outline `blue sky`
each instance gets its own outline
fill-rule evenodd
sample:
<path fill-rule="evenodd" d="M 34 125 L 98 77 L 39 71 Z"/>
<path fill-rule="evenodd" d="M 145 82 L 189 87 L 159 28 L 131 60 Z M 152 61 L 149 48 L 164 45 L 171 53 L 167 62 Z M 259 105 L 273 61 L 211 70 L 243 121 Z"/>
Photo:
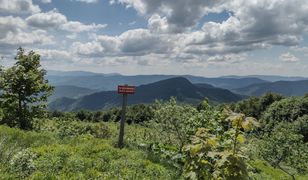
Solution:
<path fill-rule="evenodd" d="M 308 76 L 308 2 L 300 0 L 254 0 L 250 1 L 239 0 L 222 1 L 218 0 L 88 0 L 0 0 L 0 47 L 1 63 L 7 66 L 11 66 L 17 47 L 22 46 L 28 50 L 32 49 L 40 54 L 44 69 L 63 70 L 67 71 L 76 70 L 92 71 L 104 73 L 141 74 L 187 74 L 207 76 L 240 75 L 262 74 L 269 75 Z"/>

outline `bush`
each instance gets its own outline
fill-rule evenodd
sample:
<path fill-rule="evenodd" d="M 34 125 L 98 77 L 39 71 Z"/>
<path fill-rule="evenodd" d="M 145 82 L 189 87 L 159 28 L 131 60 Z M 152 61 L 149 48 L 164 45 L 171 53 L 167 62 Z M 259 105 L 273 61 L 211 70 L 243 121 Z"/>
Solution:
<path fill-rule="evenodd" d="M 20 151 L 11 158 L 10 165 L 11 169 L 10 170 L 14 173 L 18 174 L 19 177 L 24 178 L 30 176 L 35 170 L 34 160 L 35 156 L 30 150 L 31 149 L 25 149 L 21 151 Z"/>
<path fill-rule="evenodd" d="M 111 134 L 111 133 L 108 127 L 102 123 L 83 123 L 76 121 L 60 121 L 57 125 L 58 131 L 57 129 L 57 133 L 59 136 L 61 138 L 69 136 L 76 136 L 85 134 L 89 134 L 95 136 L 93 137 L 102 138 L 108 138 Z"/>
<path fill-rule="evenodd" d="M 273 167 L 278 168 L 288 174 L 294 179 L 294 173 L 284 166 L 291 167 L 302 173 L 308 171 L 308 144 L 303 142 L 303 136 L 299 134 L 294 133 L 292 128 L 292 124 L 288 123 L 281 123 L 275 127 L 271 133 L 265 136 L 261 142 L 260 147 L 260 153 L 261 157 L 271 164 Z"/>
<path fill-rule="evenodd" d="M 266 110 L 261 120 L 264 126 L 265 131 L 270 132 L 275 126 L 275 125 L 280 123 L 281 122 L 293 122 L 297 120 L 297 118 L 301 117 L 307 114 L 308 114 L 308 98 L 296 97 L 290 97 L 274 103 Z"/>

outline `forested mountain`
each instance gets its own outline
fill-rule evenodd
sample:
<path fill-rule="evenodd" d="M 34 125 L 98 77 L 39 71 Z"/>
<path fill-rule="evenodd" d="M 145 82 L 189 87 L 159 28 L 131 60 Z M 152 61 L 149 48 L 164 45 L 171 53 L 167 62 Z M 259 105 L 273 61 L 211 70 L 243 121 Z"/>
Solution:
<path fill-rule="evenodd" d="M 177 75 L 142 75 L 126 76 L 118 74 L 101 74 L 89 72 L 81 72 L 77 71 L 73 72 L 56 72 L 52 71 L 48 74 L 47 78 L 52 85 L 57 86 L 67 85 L 74 86 L 82 87 L 90 89 L 96 89 L 108 91 L 116 89 L 117 85 L 122 84 L 128 84 L 137 86 L 145 84 L 153 83 L 159 81 L 171 78 L 178 77 Z M 194 83 L 203 83 L 210 84 L 216 87 L 227 89 L 232 89 L 239 88 L 258 83 L 268 82 L 257 78 L 248 77 L 238 78 L 207 78 L 205 77 L 186 75 L 181 76 L 187 78 L 190 82 Z"/>
<path fill-rule="evenodd" d="M 295 76 L 286 76 L 270 75 L 255 75 L 241 76 L 231 75 L 229 76 L 222 76 L 222 78 L 236 78 L 240 79 L 244 78 L 248 78 L 248 77 L 261 79 L 267 81 L 273 82 L 278 81 L 293 81 L 308 80 L 308 78 L 307 77 Z"/>
<path fill-rule="evenodd" d="M 308 80 L 304 80 L 300 81 L 280 81 L 267 83 L 255 84 L 243 88 L 239 88 L 232 91 L 234 92 L 245 95 L 252 96 L 259 96 L 267 92 L 274 92 L 279 93 L 286 96 L 301 96 L 308 92 Z"/>
<path fill-rule="evenodd" d="M 55 100 L 56 99 L 65 97 L 70 98 L 77 98 L 81 97 L 85 95 L 88 95 L 92 93 L 96 92 L 96 90 L 80 87 L 74 86 L 55 86 L 54 92 L 53 92 L 52 96 L 49 97 L 49 102 L 51 102 Z"/>
<path fill-rule="evenodd" d="M 219 102 L 234 102 L 240 100 L 242 96 L 233 93 L 228 90 L 214 87 L 210 85 L 204 84 L 199 84 L 195 85 L 185 78 L 181 77 L 174 78 L 168 79 L 145 85 L 142 85 L 136 88 L 136 94 L 129 96 L 129 104 L 148 103 L 152 103 L 156 99 L 167 100 L 173 96 L 177 98 L 179 102 L 196 103 L 205 98 L 207 98 L 212 101 Z M 65 110 L 70 110 L 87 109 L 94 110 L 116 106 L 119 106 L 121 103 L 122 97 L 114 91 L 103 91 L 75 99 L 77 100 L 66 98 L 59 99 L 49 105 L 50 109 Z"/>

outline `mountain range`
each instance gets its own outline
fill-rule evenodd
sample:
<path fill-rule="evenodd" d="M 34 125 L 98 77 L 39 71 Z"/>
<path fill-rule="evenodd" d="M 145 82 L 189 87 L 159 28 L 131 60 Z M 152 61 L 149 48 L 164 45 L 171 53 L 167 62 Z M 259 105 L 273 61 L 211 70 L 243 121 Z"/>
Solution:
<path fill-rule="evenodd" d="M 234 102 L 242 99 L 243 96 L 233 93 L 229 90 L 218 88 L 208 84 L 199 84 L 193 85 L 190 81 L 183 77 L 177 77 L 152 83 L 145 85 L 141 85 L 136 88 L 136 93 L 129 96 L 129 104 L 150 103 L 154 102 L 156 99 L 161 100 L 168 100 L 171 96 L 176 97 L 179 102 L 183 102 L 195 104 L 201 101 L 202 99 L 207 98 L 211 101 L 216 102 Z M 115 91 L 103 91 L 81 97 L 76 99 L 68 98 L 61 98 L 56 100 L 49 105 L 49 109 L 55 110 L 72 111 L 82 109 L 96 110 L 101 109 L 108 108 L 116 106 L 120 106 L 122 101 L 122 96 Z"/>
<path fill-rule="evenodd" d="M 302 77 L 266 76 L 260 75 L 238 76 L 225 76 L 212 78 L 188 75 L 184 75 L 180 77 L 175 75 L 142 75 L 128 76 L 115 73 L 109 74 L 97 73 L 82 71 L 62 72 L 64 71 L 48 71 L 47 78 L 51 84 L 56 87 L 54 93 L 49 99 L 51 109 L 67 110 L 86 109 L 98 109 L 111 107 L 120 105 L 122 99 L 115 92 L 118 84 L 127 84 L 137 86 L 137 93 L 129 100 L 133 104 L 153 102 L 156 99 L 166 100 L 175 95 L 180 102 L 196 103 L 205 98 L 215 102 L 233 102 L 248 96 L 259 96 L 267 92 L 275 92 L 287 96 L 301 96 L 308 92 L 308 78 Z"/>
<path fill-rule="evenodd" d="M 52 85 L 57 86 L 74 86 L 92 89 L 102 90 L 106 91 L 115 90 L 118 84 L 128 84 L 136 86 L 147 84 L 171 78 L 178 77 L 177 75 L 142 75 L 126 76 L 118 74 L 103 74 L 88 72 L 77 71 L 69 72 L 57 72 L 53 71 L 47 74 L 47 78 Z M 227 89 L 232 89 L 244 87 L 254 84 L 268 82 L 258 78 L 251 77 L 235 78 L 225 78 L 221 77 L 213 78 L 209 78 L 197 76 L 188 75 L 184 75 L 180 77 L 184 77 L 194 84 L 200 83 L 210 84 L 216 87 Z"/>
<path fill-rule="evenodd" d="M 53 93 L 51 97 L 49 97 L 49 102 L 51 102 L 55 100 L 63 97 L 72 98 L 77 98 L 97 92 L 97 90 L 94 90 L 86 88 L 75 86 L 70 86 L 64 85 L 66 86 L 55 86 L 54 92 Z"/>
<path fill-rule="evenodd" d="M 267 92 L 273 92 L 281 94 L 287 96 L 302 96 L 307 93 L 308 93 L 308 80 L 302 80 L 300 81 L 283 81 L 271 82 L 256 84 L 250 85 L 246 87 L 235 89 L 233 89 L 233 92 L 249 96 L 259 96 Z"/>

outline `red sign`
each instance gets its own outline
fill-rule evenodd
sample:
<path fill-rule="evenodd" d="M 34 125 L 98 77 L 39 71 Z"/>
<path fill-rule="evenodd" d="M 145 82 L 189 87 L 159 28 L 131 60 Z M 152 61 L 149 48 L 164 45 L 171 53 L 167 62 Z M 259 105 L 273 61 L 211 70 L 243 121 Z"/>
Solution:
<path fill-rule="evenodd" d="M 122 85 L 118 85 L 118 93 L 121 94 L 134 94 L 136 91 L 135 86 Z"/>

